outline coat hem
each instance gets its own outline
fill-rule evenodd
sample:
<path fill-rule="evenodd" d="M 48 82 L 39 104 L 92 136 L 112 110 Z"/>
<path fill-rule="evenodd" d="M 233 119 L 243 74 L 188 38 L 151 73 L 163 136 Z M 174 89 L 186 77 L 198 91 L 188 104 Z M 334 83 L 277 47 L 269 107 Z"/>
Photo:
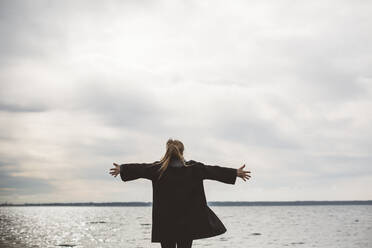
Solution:
<path fill-rule="evenodd" d="M 186 240 L 191 240 L 204 239 L 213 237 L 224 234 L 227 230 L 226 229 L 224 230 L 219 232 L 206 234 L 202 235 L 195 235 L 185 238 L 182 239 Z M 154 243 L 159 243 L 165 240 L 166 239 L 161 240 L 163 239 L 152 239 L 151 242 Z"/>

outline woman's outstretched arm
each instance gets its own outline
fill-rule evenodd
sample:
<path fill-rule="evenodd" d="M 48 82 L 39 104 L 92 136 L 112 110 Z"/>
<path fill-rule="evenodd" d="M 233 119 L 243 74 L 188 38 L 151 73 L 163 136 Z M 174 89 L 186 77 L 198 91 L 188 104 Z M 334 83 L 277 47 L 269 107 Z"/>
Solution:
<path fill-rule="evenodd" d="M 224 167 L 216 165 L 206 165 L 202 163 L 198 162 L 196 162 L 201 168 L 202 173 L 202 177 L 203 179 L 207 179 L 219 181 L 225 183 L 231 184 L 235 184 L 237 176 L 241 178 L 245 181 L 250 178 L 250 171 L 245 171 L 242 169 L 246 166 L 244 165 L 238 169 L 226 167 Z"/>
<path fill-rule="evenodd" d="M 151 180 L 154 178 L 154 173 L 156 169 L 155 167 L 154 169 L 154 163 L 128 163 L 119 165 L 115 163 L 112 164 L 116 167 L 110 169 L 110 174 L 115 177 L 120 174 L 122 180 L 125 181 L 129 181 L 141 178 L 143 178 Z"/>

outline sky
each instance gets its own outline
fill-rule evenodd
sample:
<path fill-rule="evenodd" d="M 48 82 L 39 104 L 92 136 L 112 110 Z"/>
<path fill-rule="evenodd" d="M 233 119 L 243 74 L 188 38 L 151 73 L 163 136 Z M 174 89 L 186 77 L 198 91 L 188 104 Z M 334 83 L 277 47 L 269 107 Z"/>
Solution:
<path fill-rule="evenodd" d="M 195 160 L 210 165 L 238 168 L 244 164 L 253 176 L 248 182 L 238 178 L 234 186 L 205 179 L 204 184 L 208 201 L 361 200 L 372 200 L 372 1 L 296 1 L 292 0 L 276 1 L 161 0 L 95 1 L 22 1 L 1 0 L 0 8 L 0 203 L 152 201 L 151 181 L 144 179 L 126 182 L 109 174 L 112 163 L 151 162 L 161 159 L 168 138 L 179 139 L 185 144 L 185 160 Z"/>

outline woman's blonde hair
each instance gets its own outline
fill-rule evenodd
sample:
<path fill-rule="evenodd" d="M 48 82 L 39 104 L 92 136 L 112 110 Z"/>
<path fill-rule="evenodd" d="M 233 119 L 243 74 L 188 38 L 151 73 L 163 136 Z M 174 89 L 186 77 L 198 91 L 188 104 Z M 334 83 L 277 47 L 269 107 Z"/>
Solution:
<path fill-rule="evenodd" d="M 183 156 L 184 146 L 182 142 L 178 140 L 174 140 L 170 138 L 166 143 L 166 151 L 164 155 L 159 162 L 161 165 L 160 169 L 159 167 L 160 174 L 158 179 L 159 179 L 167 168 L 172 158 L 178 158 L 185 166 L 185 161 Z"/>

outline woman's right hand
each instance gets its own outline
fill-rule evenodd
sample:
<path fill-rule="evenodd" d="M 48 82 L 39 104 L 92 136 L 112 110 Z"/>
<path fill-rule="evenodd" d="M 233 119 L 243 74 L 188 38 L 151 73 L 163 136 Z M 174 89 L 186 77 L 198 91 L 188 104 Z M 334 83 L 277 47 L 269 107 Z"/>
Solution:
<path fill-rule="evenodd" d="M 115 177 L 119 174 L 120 174 L 120 165 L 119 165 L 115 163 L 112 164 L 116 167 L 115 168 L 111 168 L 110 170 L 110 174 Z"/>
<path fill-rule="evenodd" d="M 243 168 L 245 167 L 245 163 L 243 166 L 238 169 L 237 170 L 237 177 L 243 178 L 241 179 L 245 181 L 248 180 L 249 180 L 251 176 L 250 173 L 252 172 L 248 171 L 244 171 Z"/>

